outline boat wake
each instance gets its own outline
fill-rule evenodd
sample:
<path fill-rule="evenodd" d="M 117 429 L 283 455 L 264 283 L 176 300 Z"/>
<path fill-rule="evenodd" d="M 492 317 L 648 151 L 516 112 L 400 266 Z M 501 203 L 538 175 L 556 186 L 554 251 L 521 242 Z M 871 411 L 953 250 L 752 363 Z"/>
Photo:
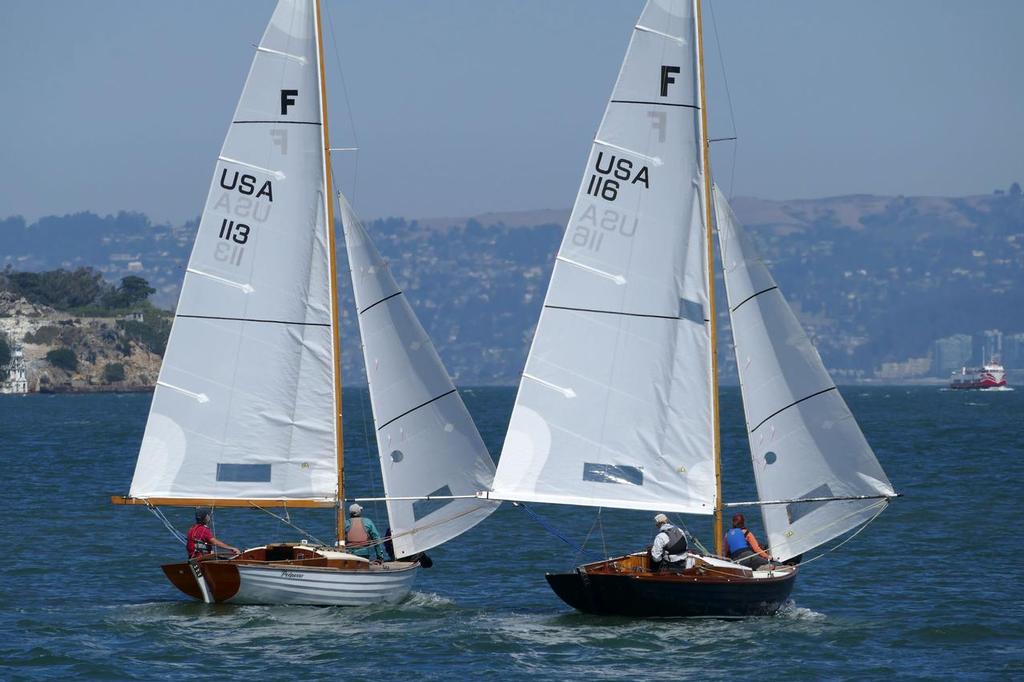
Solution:
<path fill-rule="evenodd" d="M 805 607 L 797 606 L 793 600 L 788 600 L 780 609 L 777 613 L 776 617 L 799 621 L 808 621 L 815 622 L 824 620 L 828 617 L 824 614 Z"/>
<path fill-rule="evenodd" d="M 407 599 L 400 604 L 398 608 L 431 608 L 452 606 L 456 604 L 455 600 L 433 593 L 415 592 L 414 590 Z"/>

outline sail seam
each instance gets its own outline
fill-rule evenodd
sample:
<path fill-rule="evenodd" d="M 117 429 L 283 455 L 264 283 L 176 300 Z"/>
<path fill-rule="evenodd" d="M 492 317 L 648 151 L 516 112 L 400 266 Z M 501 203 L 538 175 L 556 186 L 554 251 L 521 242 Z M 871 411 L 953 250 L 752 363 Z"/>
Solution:
<path fill-rule="evenodd" d="M 694 109 L 698 111 L 700 107 L 696 105 L 688 104 L 665 102 L 661 102 L 641 100 L 626 100 L 612 99 L 611 103 L 636 104 L 653 105 L 678 107 Z"/>
<path fill-rule="evenodd" d="M 458 390 L 454 388 L 453 389 L 421 404 L 395 417 L 378 427 L 378 432 L 395 421 L 419 409 L 456 392 Z"/>
<path fill-rule="evenodd" d="M 676 320 L 682 320 L 683 318 L 676 316 L 672 316 L 649 314 L 634 313 L 628 312 L 580 308 L 564 306 L 549 305 L 545 305 L 544 308 L 604 314 L 650 318 Z"/>
<path fill-rule="evenodd" d="M 314 125 L 318 126 L 322 124 L 317 121 L 296 121 L 274 120 L 234 120 L 231 124 L 260 123 L 287 124 L 308 125 Z"/>
<path fill-rule="evenodd" d="M 360 316 L 361 315 L 370 309 L 377 305 L 397 296 L 402 294 L 402 290 L 381 299 L 363 309 L 359 311 Z"/>
<path fill-rule="evenodd" d="M 176 317 L 183 318 L 234 321 L 280 324 L 288 325 L 307 326 L 330 327 L 330 323 L 297 322 L 281 320 L 249 318 L 220 316 L 212 316 L 185 314 L 177 314 Z"/>
<path fill-rule="evenodd" d="M 761 421 L 759 424 L 748 432 L 752 434 L 765 423 L 773 417 L 794 406 L 809 399 L 828 392 L 830 391 L 837 390 L 837 386 L 833 386 L 807 396 L 792 403 L 778 410 Z"/>
<path fill-rule="evenodd" d="M 732 308 L 730 312 L 735 312 L 741 306 L 745 303 L 752 299 L 765 293 L 769 292 L 773 290 L 778 289 L 778 286 L 776 285 L 755 293 L 749 296 L 734 307 Z"/>

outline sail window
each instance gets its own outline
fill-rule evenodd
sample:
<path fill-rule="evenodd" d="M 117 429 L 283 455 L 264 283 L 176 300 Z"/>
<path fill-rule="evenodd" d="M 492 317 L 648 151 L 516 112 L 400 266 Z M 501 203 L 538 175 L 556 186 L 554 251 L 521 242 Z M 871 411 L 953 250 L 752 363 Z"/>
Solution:
<path fill-rule="evenodd" d="M 404 458 L 404 454 L 399 450 L 395 450 L 390 453 L 390 458 L 393 463 L 397 463 L 401 462 Z"/>
<path fill-rule="evenodd" d="M 703 325 L 706 320 L 704 313 L 704 306 L 699 302 L 686 299 L 680 297 L 679 304 L 679 318 L 697 323 Z"/>
<path fill-rule="evenodd" d="M 584 462 L 583 481 L 643 486 L 643 471 L 637 467 L 625 465 L 618 465 Z"/>
<path fill-rule="evenodd" d="M 820 501 L 815 502 L 795 502 L 786 505 L 786 510 L 790 525 L 796 523 L 799 519 L 824 506 L 828 502 Z M 826 483 L 806 493 L 801 497 L 805 498 L 834 497 L 832 490 Z"/>
<path fill-rule="evenodd" d="M 220 482 L 271 482 L 271 464 L 248 464 L 226 463 L 217 463 L 217 469 L 216 480 Z"/>
<path fill-rule="evenodd" d="M 428 494 L 428 497 L 440 497 L 448 499 L 426 499 L 415 501 L 412 506 L 415 521 L 418 522 L 423 518 L 432 514 L 438 511 L 443 507 L 453 502 L 450 486 L 446 485 Z"/>
<path fill-rule="evenodd" d="M 773 464 L 777 461 L 777 457 L 776 453 L 769 451 L 764 454 L 764 460 L 767 466 Z"/>

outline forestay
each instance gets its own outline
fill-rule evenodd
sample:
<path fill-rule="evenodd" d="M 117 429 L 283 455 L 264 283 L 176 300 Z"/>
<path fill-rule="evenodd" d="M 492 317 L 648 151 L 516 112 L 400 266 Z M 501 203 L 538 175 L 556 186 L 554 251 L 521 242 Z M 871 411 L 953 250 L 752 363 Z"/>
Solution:
<path fill-rule="evenodd" d="M 885 496 L 895 496 L 894 490 L 817 353 L 725 199 L 716 186 L 714 199 L 739 376 L 758 495 L 762 501 L 828 497 L 879 496 L 883 499 L 762 505 L 772 555 L 783 560 L 797 556 L 866 522 L 886 505 Z"/>
<path fill-rule="evenodd" d="M 131 497 L 266 499 L 328 499 L 337 497 L 331 298 L 324 199 L 324 166 L 316 35 L 312 3 L 305 0 L 281 0 L 260 43 L 215 170 L 185 278 L 131 488 Z"/>
<path fill-rule="evenodd" d="M 501 499 L 711 514 L 714 508 L 713 433 L 705 225 L 702 218 L 700 140 L 694 20 L 692 3 L 657 0 L 647 4 L 638 22 L 592 149 L 561 247 L 519 389 L 491 497 Z"/>
<path fill-rule="evenodd" d="M 470 496 L 491 486 L 495 467 L 478 431 L 426 333 L 344 196 L 338 195 L 350 265 L 385 492 L 389 498 L 438 496 L 435 500 L 388 499 L 387 504 L 396 554 L 399 558 L 420 552 L 442 543 L 470 529 L 494 511 L 499 504 L 477 499 L 450 499 L 454 496 Z"/>

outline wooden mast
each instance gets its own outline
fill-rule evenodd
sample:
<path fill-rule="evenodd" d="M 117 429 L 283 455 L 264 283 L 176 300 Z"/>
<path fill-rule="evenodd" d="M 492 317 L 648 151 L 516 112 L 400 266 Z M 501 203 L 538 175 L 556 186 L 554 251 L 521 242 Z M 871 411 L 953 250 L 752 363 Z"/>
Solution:
<path fill-rule="evenodd" d="M 721 479 L 721 455 L 717 361 L 717 319 L 715 301 L 714 250 L 713 246 L 711 178 L 704 70 L 701 0 L 695 0 L 695 17 L 697 44 L 698 74 L 698 84 L 701 118 L 701 145 L 704 175 L 705 210 L 709 304 L 712 396 L 713 443 L 715 475 L 715 509 L 713 530 L 715 554 L 721 556 L 723 551 L 723 509 Z"/>
<path fill-rule="evenodd" d="M 334 214 L 333 208 L 334 198 L 331 164 L 326 85 L 323 64 L 323 37 L 320 1 L 314 0 L 315 24 L 317 43 L 317 67 L 320 84 L 320 101 L 323 147 L 324 176 L 325 180 L 324 193 L 330 281 L 334 387 L 334 399 L 336 426 L 337 494 L 336 515 L 336 540 L 340 541 L 344 540 L 344 472 L 340 346 L 340 326 L 337 287 L 337 273 L 335 243 Z"/>

